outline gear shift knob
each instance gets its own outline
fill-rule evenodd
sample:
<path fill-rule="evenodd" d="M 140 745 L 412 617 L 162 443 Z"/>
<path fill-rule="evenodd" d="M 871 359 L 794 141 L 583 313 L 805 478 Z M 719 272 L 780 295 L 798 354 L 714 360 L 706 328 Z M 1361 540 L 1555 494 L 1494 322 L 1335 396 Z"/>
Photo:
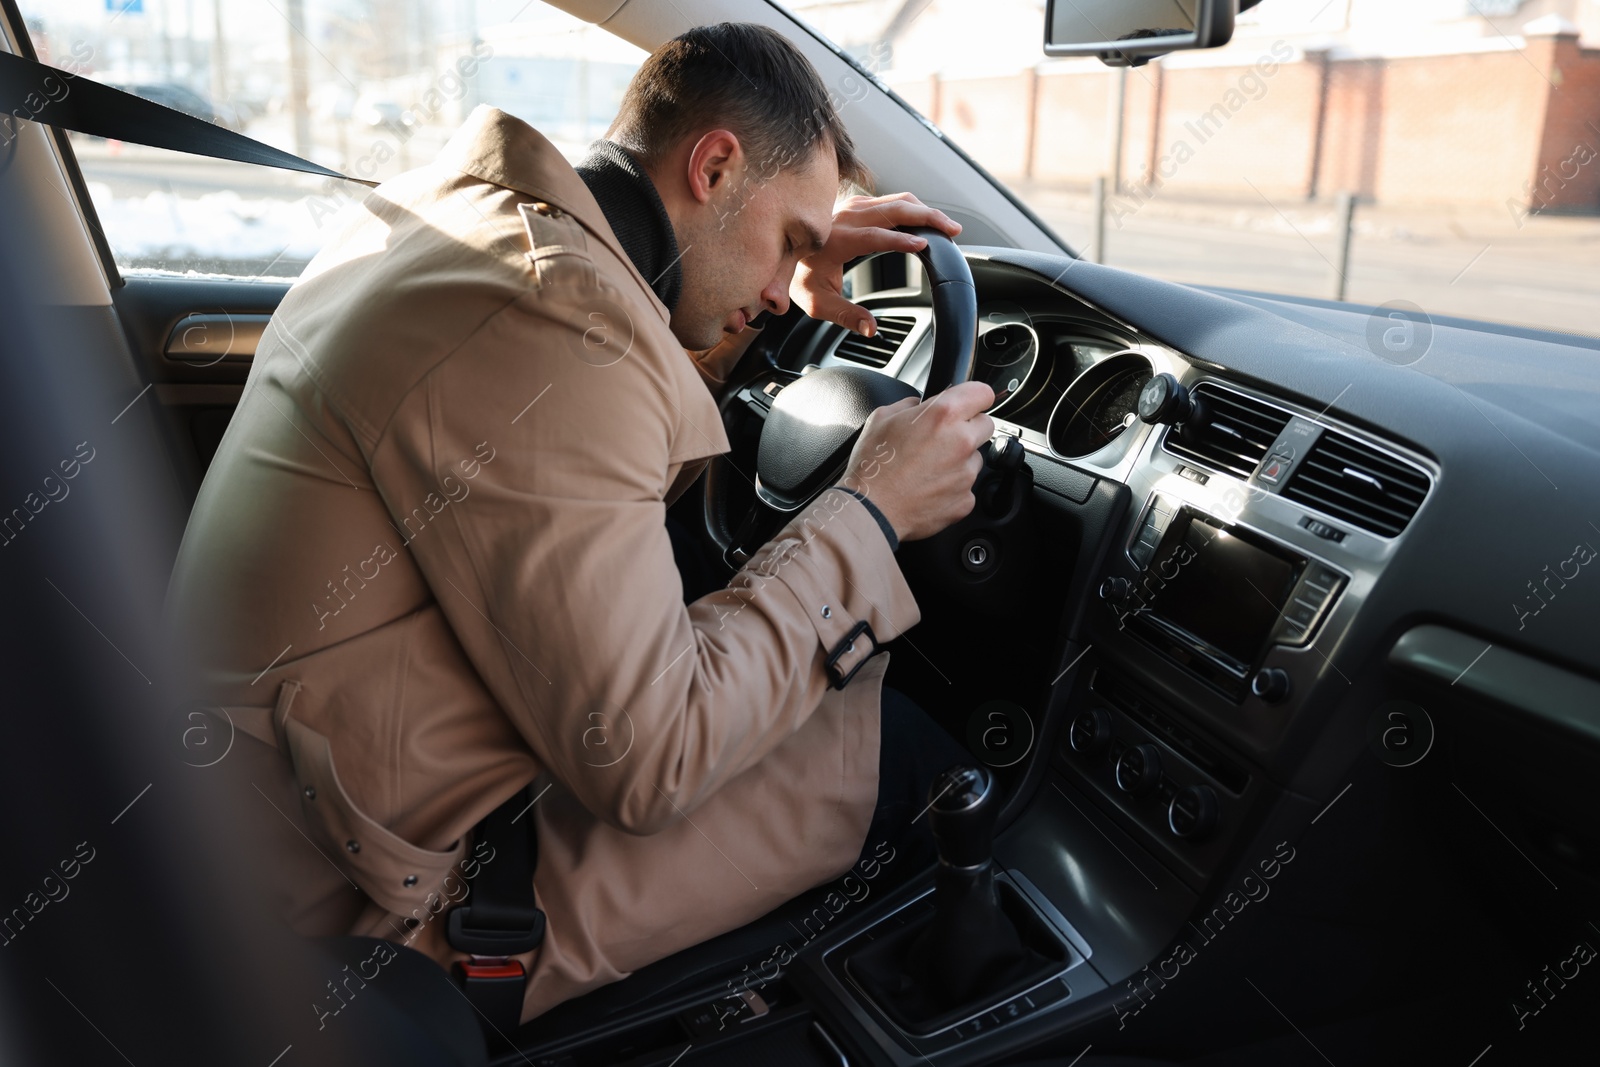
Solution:
<path fill-rule="evenodd" d="M 940 860 L 943 865 L 956 868 L 975 868 L 992 861 L 993 830 L 1000 810 L 1000 797 L 992 772 L 983 766 L 957 765 L 942 772 L 935 778 L 930 789 L 930 818 Z"/>

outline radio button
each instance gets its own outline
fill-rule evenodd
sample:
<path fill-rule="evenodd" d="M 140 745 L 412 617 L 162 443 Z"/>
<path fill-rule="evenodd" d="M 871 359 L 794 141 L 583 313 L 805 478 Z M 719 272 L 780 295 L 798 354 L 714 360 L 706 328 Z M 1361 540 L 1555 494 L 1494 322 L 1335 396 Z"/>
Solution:
<path fill-rule="evenodd" d="M 1083 712 L 1074 719 L 1069 729 L 1068 741 L 1073 750 L 1088 758 L 1095 758 L 1103 754 L 1110 745 L 1112 737 L 1112 723 L 1109 715 L 1104 709 L 1096 708 Z"/>
<path fill-rule="evenodd" d="M 1303 630 L 1309 627 L 1315 620 L 1322 605 L 1310 602 L 1300 597 L 1295 597 L 1284 611 L 1284 618 L 1293 625 Z"/>
<path fill-rule="evenodd" d="M 1132 795 L 1138 796 L 1150 793 L 1160 781 L 1162 772 L 1160 754 L 1155 745 L 1146 743 L 1128 748 L 1118 757 L 1115 769 L 1115 780 L 1120 789 Z"/>
<path fill-rule="evenodd" d="M 1218 805 L 1215 792 L 1208 785 L 1196 784 L 1185 788 L 1172 797 L 1168 809 L 1168 828 L 1175 836 L 1188 840 L 1198 840 L 1208 835 L 1216 826 L 1218 819 Z"/>
<path fill-rule="evenodd" d="M 1291 688 L 1289 675 L 1282 668 L 1262 668 L 1256 672 L 1251 681 L 1250 687 L 1252 694 L 1265 702 L 1274 704 L 1280 702 L 1288 696 Z"/>
<path fill-rule="evenodd" d="M 1132 593 L 1133 585 L 1127 578 L 1114 576 L 1105 578 L 1099 586 L 1098 595 L 1102 600 L 1115 605 L 1126 599 Z"/>

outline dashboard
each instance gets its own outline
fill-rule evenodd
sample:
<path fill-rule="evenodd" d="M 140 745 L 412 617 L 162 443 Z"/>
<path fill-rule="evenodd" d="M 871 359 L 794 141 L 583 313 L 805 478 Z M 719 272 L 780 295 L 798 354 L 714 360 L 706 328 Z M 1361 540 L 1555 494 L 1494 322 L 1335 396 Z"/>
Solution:
<path fill-rule="evenodd" d="M 1530 735 L 1553 729 L 1600 741 L 1600 713 L 1558 705 L 1505 679 L 1531 663 L 1549 687 L 1599 692 L 1600 647 L 1580 635 L 1600 624 L 1600 596 L 1557 598 L 1540 567 L 1600 538 L 1600 487 L 1600 344 L 1578 337 L 1439 320 L 1427 358 L 1398 365 L 1366 345 L 1369 309 L 1184 287 L 1079 261 L 1012 250 L 967 249 L 981 306 L 975 376 L 995 388 L 998 433 L 1018 438 L 1039 492 L 1070 509 L 1098 491 L 1113 503 L 1100 541 L 1057 563 L 1075 570 L 1076 602 L 1062 605 L 1062 664 L 1061 727 L 1050 763 L 1199 893 L 1218 874 L 1241 835 L 1268 818 L 1266 796 L 1325 796 L 1367 742 L 1375 698 L 1361 695 L 1374 676 L 1406 673 L 1445 707 L 1476 700 L 1493 704 Z M 912 269 L 907 285 L 856 297 L 879 318 L 879 335 L 867 340 L 831 327 L 791 365 L 852 363 L 874 367 L 919 387 L 926 381 L 934 324 Z M 1160 377 L 1191 404 L 1190 418 L 1140 419 L 1140 397 Z M 1539 605 L 1575 624 L 1527 630 L 1528 611 Z M 1560 811 L 1565 802 L 1543 782 L 1541 808 Z M 1499 767 L 1522 785 L 1527 768 Z"/>
<path fill-rule="evenodd" d="M 995 771 L 1007 798 L 994 841 L 994 862 L 1078 950 L 1048 1001 L 1008 1002 L 930 1037 L 909 1034 L 857 994 L 841 969 L 854 933 L 824 945 L 803 971 L 806 994 L 830 1001 L 885 1061 L 908 1067 L 936 1049 L 954 1064 L 986 1063 L 1045 1034 L 1075 1036 L 1055 1049 L 1071 1055 L 1099 1024 L 1140 1004 L 1137 987 L 1194 936 L 1206 942 L 1301 845 L 1309 860 L 1254 933 L 1230 934 L 1240 967 L 1263 971 L 1288 950 L 1318 977 L 1301 1002 L 1336 1016 L 1381 984 L 1435 988 L 1406 961 L 1454 957 L 1453 973 L 1477 975 L 1480 930 L 1462 943 L 1454 917 L 1504 905 L 1528 921 L 1495 943 L 1511 959 L 1529 937 L 1564 937 L 1582 924 L 1568 902 L 1600 897 L 1600 828 L 1591 793 L 1600 757 L 1600 580 L 1589 577 L 1600 554 L 1600 341 L 1535 330 L 1434 318 L 1402 361 L 1382 343 L 1383 309 L 1178 285 L 1070 258 L 1009 249 L 964 247 L 980 307 L 973 375 L 993 386 L 995 429 L 967 518 L 896 553 L 923 616 L 887 675 Z M 914 259 L 891 270 L 853 268 L 847 296 L 873 310 L 880 330 L 870 339 L 793 314 L 744 385 L 728 392 L 734 447 L 754 447 L 774 396 L 817 367 L 871 369 L 921 391 L 928 379 L 936 325 Z M 1189 984 L 1183 998 L 1200 1020 L 1233 1011 L 1228 969 L 1220 982 Z"/>

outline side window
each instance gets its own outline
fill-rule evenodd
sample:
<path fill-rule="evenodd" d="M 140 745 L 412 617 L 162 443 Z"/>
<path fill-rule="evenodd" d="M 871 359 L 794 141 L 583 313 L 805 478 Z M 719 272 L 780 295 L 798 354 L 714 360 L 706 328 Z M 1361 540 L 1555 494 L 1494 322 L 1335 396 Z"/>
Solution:
<path fill-rule="evenodd" d="M 353 176 L 380 181 L 430 161 L 476 105 L 489 104 L 523 118 L 574 159 L 609 126 L 627 82 L 645 56 L 638 48 L 540 2 L 444 4 L 425 0 L 21 0 L 20 7 L 40 60 L 194 115 Z M 71 134 L 70 140 L 108 243 L 122 272 L 178 272 L 281 279 L 297 277 L 325 242 L 334 216 L 367 192 L 358 184 Z"/>

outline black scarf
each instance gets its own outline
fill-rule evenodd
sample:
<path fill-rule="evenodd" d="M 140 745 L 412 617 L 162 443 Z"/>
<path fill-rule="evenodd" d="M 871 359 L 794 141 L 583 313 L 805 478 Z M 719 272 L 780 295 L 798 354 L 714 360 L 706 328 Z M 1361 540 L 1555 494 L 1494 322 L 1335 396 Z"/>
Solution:
<path fill-rule="evenodd" d="M 682 274 L 676 236 L 662 200 L 648 174 L 625 148 L 607 140 L 598 140 L 590 148 L 588 156 L 574 167 L 589 189 L 630 260 L 668 310 L 673 310 L 682 290 Z"/>

